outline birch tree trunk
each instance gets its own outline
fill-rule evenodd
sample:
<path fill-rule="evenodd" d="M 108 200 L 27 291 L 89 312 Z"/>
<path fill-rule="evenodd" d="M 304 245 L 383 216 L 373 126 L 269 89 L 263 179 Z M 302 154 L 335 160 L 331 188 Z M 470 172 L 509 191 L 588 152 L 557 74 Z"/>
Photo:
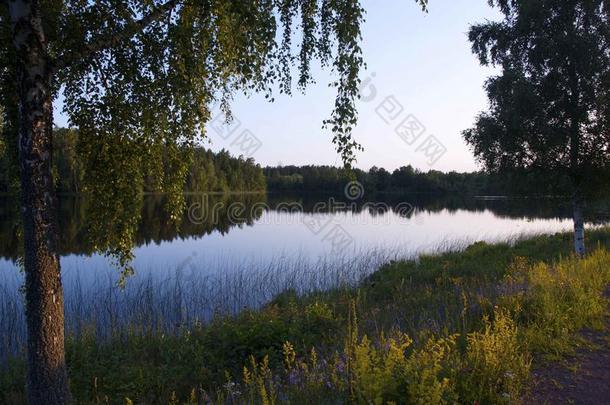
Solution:
<path fill-rule="evenodd" d="M 573 200 L 573 212 L 574 234 L 574 245 L 575 253 L 580 257 L 584 257 L 586 253 L 585 244 L 585 235 L 583 207 L 584 206 L 583 199 L 580 189 L 576 190 Z"/>
<path fill-rule="evenodd" d="M 580 156 L 581 150 L 581 133 L 580 126 L 581 118 L 579 114 L 580 108 L 579 102 L 580 98 L 579 79 L 573 62 L 569 64 L 569 79 L 571 92 L 570 99 L 570 113 L 571 117 L 570 132 L 570 167 L 572 184 L 574 189 L 573 200 L 574 247 L 575 254 L 582 258 L 585 256 L 585 237 L 583 207 L 584 203 L 583 190 L 583 174 L 581 168 L 581 160 Z"/>
<path fill-rule="evenodd" d="M 52 89 L 51 84 L 52 72 L 46 52 L 46 42 L 42 27 L 38 2 L 34 0 L 12 0 L 8 2 L 13 28 L 13 41 L 18 54 L 18 76 L 20 105 L 19 128 L 19 163 L 21 179 L 21 196 L 24 239 L 25 293 L 27 326 L 27 400 L 30 405 L 56 405 L 71 403 L 65 360 L 64 341 L 64 310 L 59 258 L 57 246 L 56 196 L 51 172 L 52 152 Z"/>

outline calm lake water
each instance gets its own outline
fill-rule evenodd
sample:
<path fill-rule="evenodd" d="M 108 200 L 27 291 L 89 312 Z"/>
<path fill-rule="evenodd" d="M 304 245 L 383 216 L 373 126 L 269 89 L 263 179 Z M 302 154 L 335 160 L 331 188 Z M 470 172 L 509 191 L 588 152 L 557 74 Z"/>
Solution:
<path fill-rule="evenodd" d="M 412 257 L 422 253 L 456 249 L 476 241 L 500 241 L 528 235 L 571 230 L 572 224 L 570 202 L 559 199 L 525 199 L 424 196 L 414 195 L 375 197 L 353 201 L 345 197 L 270 195 L 214 196 L 188 195 L 186 211 L 179 228 L 170 225 L 162 196 L 147 196 L 141 208 L 142 216 L 136 236 L 134 267 L 137 273 L 128 279 L 126 290 L 115 288 L 118 272 L 104 255 L 92 254 L 93 241 L 87 239 L 88 203 L 80 198 L 64 197 L 60 201 L 61 259 L 65 287 L 68 325 L 76 329 L 81 320 L 95 319 L 98 329 L 142 319 L 142 311 L 149 311 L 146 316 L 167 319 L 167 323 L 159 327 L 206 318 L 217 312 L 235 313 L 245 307 L 257 307 L 287 288 L 301 292 L 355 282 L 388 260 Z M 0 198 L 0 300 L 0 331 L 3 317 L 20 317 L 21 299 L 16 290 L 23 280 L 15 259 L 19 256 L 18 205 L 14 198 Z M 587 214 L 589 225 L 609 222 L 610 205 L 604 202 L 590 205 Z M 115 311 L 120 315 L 107 315 Z"/>
<path fill-rule="evenodd" d="M 179 227 L 171 226 L 164 210 L 164 198 L 159 196 L 147 196 L 141 209 L 142 216 L 136 238 L 134 267 L 144 273 L 164 274 L 184 265 L 183 261 L 195 256 L 198 260 L 189 260 L 191 266 L 200 265 L 206 271 L 214 272 L 216 263 L 229 261 L 237 263 L 263 262 L 297 256 L 314 259 L 339 253 L 358 252 L 380 248 L 393 250 L 407 256 L 479 240 L 490 241 L 502 240 L 516 236 L 570 230 L 572 225 L 569 201 L 558 199 L 516 199 L 496 197 L 450 197 L 422 195 L 387 196 L 355 201 L 343 197 L 323 196 L 292 196 L 271 194 L 234 196 L 192 195 L 187 196 L 187 210 Z M 109 261 L 100 255 L 92 254 L 87 239 L 87 202 L 75 197 L 62 197 L 60 214 L 62 265 L 65 273 L 82 272 L 85 278 L 91 273 L 109 268 Z M 17 271 L 14 261 L 18 256 L 18 201 L 8 197 L 0 197 L 0 271 L 5 274 Z M 588 221 L 598 223 L 607 221 L 610 204 L 598 202 L 589 207 Z"/>
<path fill-rule="evenodd" d="M 294 196 L 269 194 L 232 196 L 192 195 L 187 196 L 187 210 L 179 227 L 172 226 L 164 209 L 164 197 L 147 195 L 141 208 L 142 216 L 136 238 L 134 267 L 139 275 L 168 276 L 185 267 L 212 274 L 243 266 L 260 266 L 274 261 L 295 259 L 313 261 L 324 259 L 332 260 L 333 256 L 357 256 L 372 251 L 384 250 L 405 257 L 459 247 L 469 242 L 507 240 L 518 236 L 571 230 L 572 225 L 569 201 L 558 199 L 517 199 L 494 197 L 454 197 L 421 195 L 381 196 L 353 201 L 344 197 L 322 196 Z M 96 278 L 96 273 L 114 269 L 109 260 L 102 255 L 92 253 L 92 241 L 87 241 L 87 201 L 74 197 L 63 197 L 60 202 L 60 215 L 62 266 L 66 278 L 78 275 L 84 279 Z M 10 197 L 0 197 L 0 273 L 5 277 L 19 274 L 15 261 L 19 252 L 18 202 Z M 596 203 L 589 207 L 588 222 L 602 223 L 609 219 L 610 203 Z"/>

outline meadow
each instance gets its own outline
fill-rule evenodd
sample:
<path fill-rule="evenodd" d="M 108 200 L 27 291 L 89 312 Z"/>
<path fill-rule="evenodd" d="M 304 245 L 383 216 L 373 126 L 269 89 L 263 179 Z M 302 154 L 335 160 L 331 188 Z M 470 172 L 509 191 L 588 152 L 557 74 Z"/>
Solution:
<path fill-rule="evenodd" d="M 381 404 L 519 403 L 530 386 L 530 368 L 568 355 L 581 344 L 576 332 L 584 328 L 601 328 L 609 307 L 604 292 L 610 282 L 610 228 L 599 228 L 588 232 L 588 257 L 579 260 L 571 255 L 572 235 L 539 236 L 497 244 L 475 243 L 459 251 L 421 256 L 417 259 L 390 261 L 356 283 L 347 283 L 329 291 L 300 291 L 296 288 L 284 291 L 259 308 L 245 309 L 236 314 L 215 314 L 206 322 L 194 320 L 184 325 L 166 321 L 162 310 L 146 312 L 145 300 L 129 309 L 135 315 L 102 336 L 95 324 L 82 321 L 78 328 L 68 328 L 66 352 L 72 392 L 79 404 L 212 404 L 348 403 Z M 24 403 L 25 367 L 23 356 L 18 353 L 7 360 L 0 372 L 0 403 Z"/>

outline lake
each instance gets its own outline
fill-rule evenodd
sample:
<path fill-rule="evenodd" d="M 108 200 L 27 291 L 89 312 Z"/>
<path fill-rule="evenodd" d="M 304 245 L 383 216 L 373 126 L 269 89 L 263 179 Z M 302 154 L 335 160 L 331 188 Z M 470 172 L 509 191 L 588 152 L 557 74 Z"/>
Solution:
<path fill-rule="evenodd" d="M 534 234 L 570 231 L 572 226 L 570 202 L 562 199 L 542 199 L 416 195 L 361 196 L 285 195 L 271 193 L 266 195 L 187 195 L 187 206 L 179 227 L 172 225 L 166 212 L 163 196 L 146 196 L 140 208 L 141 216 L 136 234 L 133 266 L 136 273 L 128 279 L 125 289 L 116 288 L 119 272 L 105 256 L 94 253 L 95 241 L 88 240 L 88 202 L 80 197 L 64 197 L 60 198 L 61 259 L 66 299 L 66 325 L 69 331 L 80 331 L 86 319 L 100 334 L 133 323 L 156 329 L 172 330 L 179 326 L 205 320 L 218 313 L 235 313 L 245 308 L 258 307 L 286 289 L 303 292 L 355 283 L 389 260 L 415 257 L 420 254 L 459 249 L 476 241 L 503 241 Z M 17 290 L 23 279 L 16 261 L 20 253 L 18 203 L 11 197 L 1 197 L 0 205 L 0 331 L 4 331 L 5 347 L 16 351 L 21 346 L 24 330 L 21 298 Z M 587 217 L 589 225 L 608 223 L 610 206 L 606 201 L 588 205 Z"/>

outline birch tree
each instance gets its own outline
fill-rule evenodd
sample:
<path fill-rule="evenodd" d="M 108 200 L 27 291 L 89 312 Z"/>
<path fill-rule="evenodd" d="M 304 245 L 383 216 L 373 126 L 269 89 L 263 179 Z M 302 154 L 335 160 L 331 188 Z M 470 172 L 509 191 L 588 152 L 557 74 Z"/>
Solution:
<path fill-rule="evenodd" d="M 548 174 L 550 182 L 554 176 L 566 176 L 571 181 L 573 197 L 574 248 L 577 255 L 585 255 L 585 236 L 583 210 L 585 197 L 608 179 L 607 175 L 610 168 L 610 20 L 610 3 L 606 0 L 490 0 L 490 4 L 500 10 L 504 17 L 499 23 L 490 21 L 471 27 L 469 35 L 473 50 L 481 64 L 497 66 L 502 73 L 489 79 L 485 86 L 489 100 L 489 110 L 479 115 L 473 128 L 464 131 L 464 138 L 471 146 L 477 159 L 490 171 L 501 172 L 517 168 L 542 171 Z"/>
<path fill-rule="evenodd" d="M 295 89 L 303 90 L 313 82 L 312 64 L 316 61 L 333 72 L 332 86 L 336 89 L 335 105 L 325 124 L 333 134 L 333 141 L 346 166 L 352 164 L 359 146 L 350 135 L 358 117 L 355 108 L 363 59 L 360 44 L 364 11 L 358 0 L 2 0 L 0 11 L 0 43 L 4 129 L 6 144 L 14 146 L 19 173 L 24 243 L 25 293 L 28 337 L 27 344 L 27 395 L 29 404 L 63 404 L 71 402 L 64 352 L 64 308 L 57 243 L 56 199 L 51 169 L 53 137 L 53 105 L 60 91 L 64 96 L 65 112 L 72 126 L 79 130 L 80 150 L 88 162 L 85 191 L 91 195 L 99 216 L 88 232 L 99 237 L 95 248 L 115 259 L 120 267 L 128 270 L 138 214 L 139 188 L 144 174 L 156 174 L 158 190 L 168 192 L 171 209 L 177 212 L 183 207 L 182 187 L 188 163 L 179 159 L 181 148 L 194 144 L 204 137 L 211 105 L 217 101 L 229 117 L 232 97 L 238 92 L 263 93 L 272 100 L 274 92 L 289 94 Z M 427 0 L 415 0 L 424 8 Z M 172 166 L 169 174 L 160 169 Z"/>

